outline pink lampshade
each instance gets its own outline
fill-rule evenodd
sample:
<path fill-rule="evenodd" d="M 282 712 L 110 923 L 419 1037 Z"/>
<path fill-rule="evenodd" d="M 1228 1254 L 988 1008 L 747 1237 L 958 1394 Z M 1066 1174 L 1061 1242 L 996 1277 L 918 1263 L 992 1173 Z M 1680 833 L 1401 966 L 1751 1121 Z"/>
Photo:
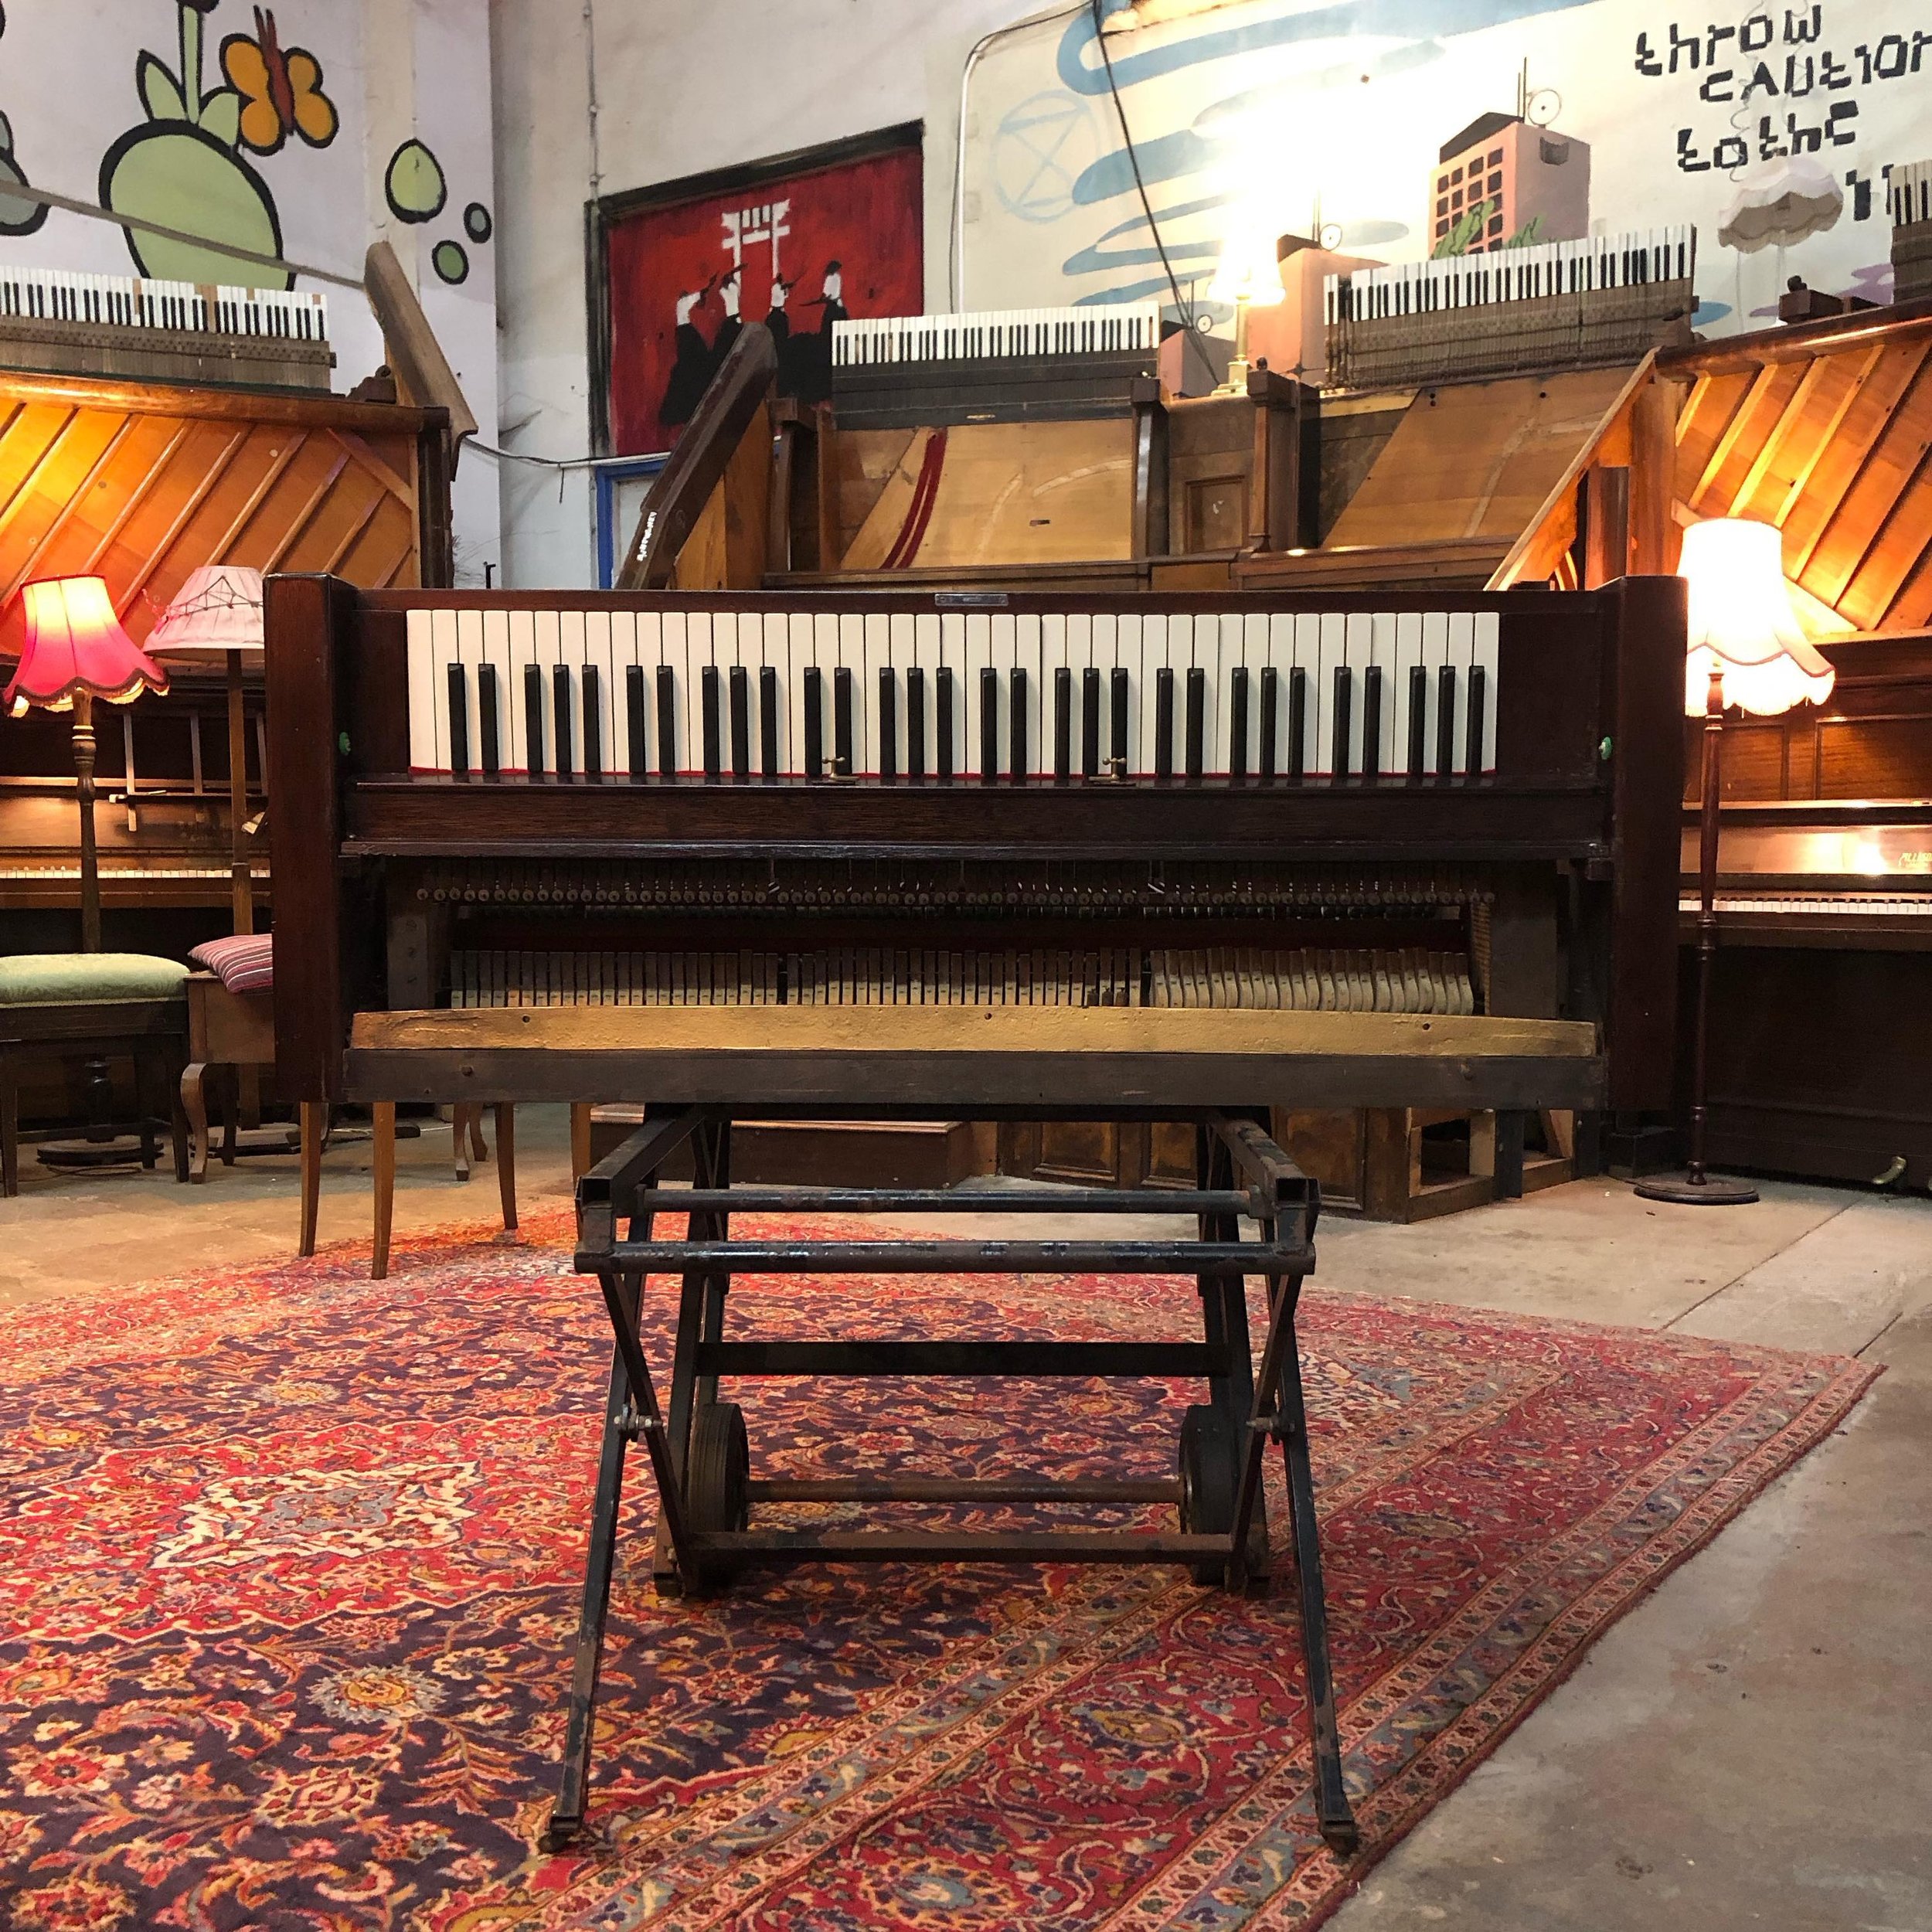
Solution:
<path fill-rule="evenodd" d="M 165 671 L 134 645 L 117 619 L 106 585 L 98 576 L 36 580 L 24 587 L 25 642 L 19 665 L 0 702 L 16 717 L 33 706 L 57 712 L 70 709 L 77 693 L 116 703 L 130 703 L 145 689 L 165 693 L 169 683 Z"/>

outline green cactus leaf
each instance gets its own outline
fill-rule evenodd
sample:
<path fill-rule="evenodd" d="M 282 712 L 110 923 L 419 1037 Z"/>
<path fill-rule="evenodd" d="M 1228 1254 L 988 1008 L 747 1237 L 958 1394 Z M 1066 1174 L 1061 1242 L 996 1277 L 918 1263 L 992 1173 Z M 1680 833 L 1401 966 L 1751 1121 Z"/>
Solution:
<path fill-rule="evenodd" d="M 181 86 L 170 70 L 151 53 L 143 50 L 137 62 L 137 86 L 151 121 L 186 121 L 188 116 Z"/>
<path fill-rule="evenodd" d="M 242 100 L 239 92 L 231 88 L 223 88 L 212 94 L 203 101 L 199 123 L 202 130 L 232 148 L 239 145 Z"/>

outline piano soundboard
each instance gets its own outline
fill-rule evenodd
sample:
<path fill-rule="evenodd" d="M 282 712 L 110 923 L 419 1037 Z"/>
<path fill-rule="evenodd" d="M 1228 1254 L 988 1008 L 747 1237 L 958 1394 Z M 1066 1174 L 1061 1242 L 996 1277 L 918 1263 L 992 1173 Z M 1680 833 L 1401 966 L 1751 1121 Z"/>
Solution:
<path fill-rule="evenodd" d="M 560 782 L 821 779 L 893 782 L 1465 781 L 1494 772 L 1497 740 L 1498 617 L 1492 611 L 1141 613 L 940 608 L 929 611 L 412 610 L 407 621 L 410 759 L 416 773 Z"/>

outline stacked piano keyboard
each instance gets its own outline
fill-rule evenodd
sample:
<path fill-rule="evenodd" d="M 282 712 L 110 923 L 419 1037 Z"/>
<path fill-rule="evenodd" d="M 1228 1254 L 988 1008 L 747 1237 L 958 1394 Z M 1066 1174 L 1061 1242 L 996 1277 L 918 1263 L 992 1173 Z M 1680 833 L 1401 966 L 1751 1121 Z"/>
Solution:
<path fill-rule="evenodd" d="M 0 268 L 0 367 L 19 371 L 327 391 L 334 359 L 329 346 L 327 298 L 319 292 L 276 291 L 36 269 Z"/>
<path fill-rule="evenodd" d="M 1695 264 L 1695 230 L 1682 226 L 1396 265 L 1327 278 L 1328 382 L 1336 389 L 1369 389 L 1492 377 L 1563 367 L 1635 364 L 1652 349 L 1688 336 Z"/>
<path fill-rule="evenodd" d="M 1181 949 L 999 949 L 958 951 L 855 947 L 818 951 L 630 952 L 468 950 L 451 954 L 450 1002 L 455 1008 L 614 1005 L 1119 1006 L 1280 1009 L 1471 1014 L 1477 1007 L 1466 957 L 1423 949 L 1308 947 L 1284 950 L 1222 947 Z"/>
<path fill-rule="evenodd" d="M 1915 301 L 1932 292 L 1932 162 L 1919 162 L 1892 167 L 1888 179 L 1888 198 L 1893 223 L 1890 255 L 1893 274 L 1893 300 L 1898 302 Z"/>

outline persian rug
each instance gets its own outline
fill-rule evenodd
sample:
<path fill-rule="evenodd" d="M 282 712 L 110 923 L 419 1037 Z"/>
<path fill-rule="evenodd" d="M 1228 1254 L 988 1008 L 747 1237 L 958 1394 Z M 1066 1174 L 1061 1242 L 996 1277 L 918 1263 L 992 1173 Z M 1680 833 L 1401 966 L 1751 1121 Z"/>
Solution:
<path fill-rule="evenodd" d="M 9 1314 L 0 1339 L 0 1920 L 21 1932 L 162 1928 L 495 1932 L 922 1928 L 1265 1929 L 1311 1926 L 1570 1669 L 1595 1636 L 1843 1417 L 1871 1376 L 1856 1362 L 1309 1290 L 1304 1325 L 1344 1743 L 1366 1849 L 1345 1864 L 1315 1834 L 1294 1593 L 1237 1601 L 1165 1568 L 821 1567 L 750 1575 L 719 1598 L 659 1603 L 648 1580 L 651 1493 L 641 1454 L 631 1460 L 628 1536 L 606 1652 L 589 1842 L 561 1858 L 534 1849 L 553 1791 L 608 1352 L 601 1311 L 553 1223 L 530 1239 L 403 1241 L 390 1280 L 372 1284 L 360 1250 Z M 1128 1382 L 893 1384 L 744 1383 L 754 1472 L 1166 1473 L 1186 1386 Z M 889 1282 L 862 1313 L 838 1281 L 742 1281 L 740 1318 L 775 1332 L 1194 1337 L 1191 1285 L 1103 1279 Z"/>

